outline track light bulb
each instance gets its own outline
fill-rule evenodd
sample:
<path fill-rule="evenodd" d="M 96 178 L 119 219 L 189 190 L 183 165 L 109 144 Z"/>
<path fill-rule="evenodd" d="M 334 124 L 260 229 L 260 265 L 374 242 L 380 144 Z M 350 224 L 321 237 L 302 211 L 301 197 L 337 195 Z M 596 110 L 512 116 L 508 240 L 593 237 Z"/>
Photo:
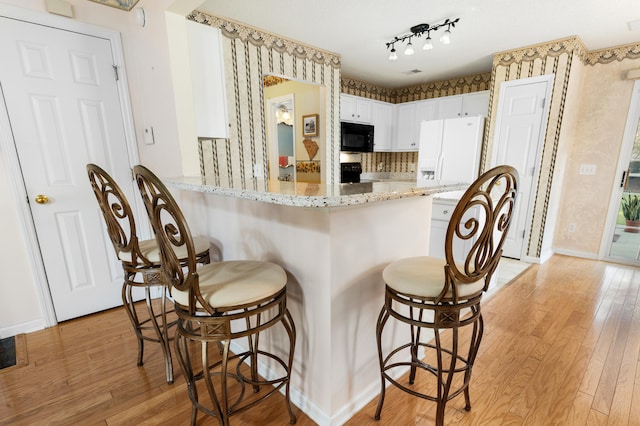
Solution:
<path fill-rule="evenodd" d="M 413 55 L 414 53 L 413 47 L 411 41 L 409 41 L 404 51 L 404 54 L 407 55 Z"/>
<path fill-rule="evenodd" d="M 439 39 L 442 44 L 446 45 L 450 44 L 450 36 L 451 34 L 448 28 Z"/>
<path fill-rule="evenodd" d="M 425 41 L 425 42 L 423 46 L 423 50 L 430 50 L 434 47 L 431 39 L 429 35 Z"/>
<path fill-rule="evenodd" d="M 390 50 L 389 60 L 394 61 L 398 59 L 395 48 L 392 47 L 391 52 Z"/>

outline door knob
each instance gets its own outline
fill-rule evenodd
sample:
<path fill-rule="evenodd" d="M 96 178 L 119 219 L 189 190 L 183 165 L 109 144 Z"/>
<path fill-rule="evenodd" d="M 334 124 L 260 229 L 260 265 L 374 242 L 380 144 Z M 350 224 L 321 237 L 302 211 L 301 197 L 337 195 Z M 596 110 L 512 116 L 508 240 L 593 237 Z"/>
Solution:
<path fill-rule="evenodd" d="M 35 202 L 39 204 L 47 204 L 49 200 L 47 196 L 42 194 L 40 194 L 35 196 Z"/>

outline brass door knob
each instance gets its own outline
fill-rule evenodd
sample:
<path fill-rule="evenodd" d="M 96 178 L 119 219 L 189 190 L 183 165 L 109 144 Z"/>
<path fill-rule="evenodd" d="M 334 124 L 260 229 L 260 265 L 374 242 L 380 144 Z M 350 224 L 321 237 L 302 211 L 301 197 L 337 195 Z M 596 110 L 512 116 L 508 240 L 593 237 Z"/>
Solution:
<path fill-rule="evenodd" d="M 35 202 L 39 204 L 44 204 L 48 203 L 49 200 L 47 196 L 42 194 L 40 194 L 35 196 Z"/>

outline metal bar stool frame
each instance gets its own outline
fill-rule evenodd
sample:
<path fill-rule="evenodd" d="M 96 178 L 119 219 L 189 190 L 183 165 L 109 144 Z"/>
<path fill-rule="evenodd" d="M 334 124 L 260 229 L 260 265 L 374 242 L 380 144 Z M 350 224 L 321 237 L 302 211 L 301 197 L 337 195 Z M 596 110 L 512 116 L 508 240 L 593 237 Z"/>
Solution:
<path fill-rule="evenodd" d="M 483 293 L 487 290 L 502 254 L 502 249 L 511 221 L 518 190 L 518 173 L 512 166 L 498 166 L 484 173 L 467 189 L 455 208 L 446 232 L 444 260 L 426 257 L 403 259 L 388 265 L 383 272 L 385 283 L 385 300 L 377 321 L 376 336 L 381 378 L 381 390 L 374 418 L 380 420 L 384 402 L 387 382 L 410 394 L 436 403 L 436 425 L 443 425 L 445 408 L 448 401 L 464 392 L 466 411 L 471 409 L 469 386 L 473 367 L 482 338 L 484 327 L 480 304 Z M 410 326 L 410 341 L 384 354 L 382 335 L 390 317 Z M 435 394 L 415 389 L 416 374 L 419 370 L 432 375 L 436 380 Z M 461 264 L 454 259 L 455 239 L 471 242 Z M 461 354 L 459 336 L 461 328 L 472 325 L 468 351 Z M 421 341 L 422 328 L 434 330 L 434 342 Z M 430 364 L 421 357 L 421 351 L 435 351 L 435 365 Z M 396 379 L 399 369 L 409 369 L 408 378 Z M 440 333 L 450 329 L 450 342 L 446 346 Z M 473 209 L 480 209 L 484 220 L 468 213 Z M 455 384 L 454 378 L 462 376 Z"/>
<path fill-rule="evenodd" d="M 193 259 L 181 265 L 175 257 L 175 247 L 185 247 L 190 257 L 194 253 L 190 230 L 181 210 L 164 184 L 147 168 L 139 165 L 134 167 L 134 174 L 161 251 L 163 273 L 170 286 L 178 319 L 175 341 L 175 351 L 187 383 L 188 394 L 192 404 L 191 425 L 196 425 L 198 410 L 218 419 L 221 425 L 229 425 L 229 417 L 247 410 L 284 388 L 285 400 L 291 424 L 297 422 L 290 400 L 290 382 L 296 338 L 295 325 L 286 305 L 286 272 L 274 263 L 259 261 L 219 261 L 198 269 Z M 260 333 L 281 323 L 287 335 L 289 350 L 286 359 L 259 349 Z M 230 292 L 247 293 L 236 298 L 247 302 L 227 305 L 216 304 L 215 292 L 217 284 Z M 277 365 L 281 374 L 270 378 L 261 378 L 258 374 L 258 358 L 266 359 Z M 282 281 L 277 292 L 263 292 L 263 298 L 251 294 L 254 288 L 261 289 L 260 282 L 275 277 Z M 248 350 L 233 355 L 230 350 L 231 341 L 248 337 Z M 240 386 L 239 395 L 231 402 L 228 390 L 228 379 L 236 380 Z M 255 395 L 265 386 L 270 387 L 264 394 L 245 401 L 245 385 L 251 386 Z M 199 398 L 198 383 L 203 383 L 209 397 L 207 405 Z M 220 359 L 213 359 L 209 347 L 212 343 L 218 350 Z M 193 362 L 192 354 L 199 349 L 200 355 L 199 364 Z M 224 275 L 224 283 L 216 282 L 215 274 Z M 229 370 L 229 363 L 237 360 L 235 370 Z M 240 370 L 248 363 L 248 375 Z M 219 393 L 216 389 L 215 378 L 219 379 Z"/>
<path fill-rule="evenodd" d="M 159 253 L 155 239 L 142 241 L 138 239 L 134 215 L 127 198 L 119 185 L 106 171 L 97 165 L 90 163 L 86 167 L 91 185 L 106 224 L 108 234 L 123 269 L 124 277 L 121 294 L 124 307 L 137 339 L 138 347 L 137 365 L 142 367 L 144 354 L 144 341 L 160 343 L 164 359 L 166 380 L 170 384 L 174 381 L 169 329 L 176 325 L 176 321 L 167 321 L 167 314 L 174 312 L 168 299 L 168 288 L 163 278 L 159 260 Z M 133 292 L 136 287 L 144 290 L 145 317 L 141 319 Z M 199 250 L 196 261 L 209 264 L 209 255 L 208 242 L 202 239 L 199 245 L 208 248 Z M 151 290 L 155 287 L 160 289 L 160 312 L 153 307 L 153 295 Z M 150 254 L 155 256 L 149 260 Z"/>

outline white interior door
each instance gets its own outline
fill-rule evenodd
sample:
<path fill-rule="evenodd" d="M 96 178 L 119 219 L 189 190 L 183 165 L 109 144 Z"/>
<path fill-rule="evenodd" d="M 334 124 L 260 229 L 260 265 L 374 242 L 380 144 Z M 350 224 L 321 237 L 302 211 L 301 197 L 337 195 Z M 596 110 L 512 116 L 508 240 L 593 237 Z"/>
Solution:
<path fill-rule="evenodd" d="M 133 200 L 133 190 L 121 106 L 116 80 L 111 42 L 105 39 L 7 18 L 0 16 L 0 51 L 4 60 L 0 70 L 0 83 L 18 156 L 57 320 L 64 320 L 120 305 L 122 274 L 105 231 L 105 226 L 87 178 L 85 167 L 88 162 L 95 162 L 109 171 Z M 38 194 L 47 196 L 49 202 L 42 204 L 34 202 Z"/>
<path fill-rule="evenodd" d="M 496 136 L 493 148 L 492 166 L 506 164 L 516 168 L 520 177 L 520 189 L 518 199 L 513 213 L 512 224 L 503 247 L 504 256 L 516 259 L 521 259 L 525 240 L 525 236 L 529 234 L 530 213 L 533 200 L 536 177 L 535 172 L 541 145 L 542 146 L 549 102 L 544 101 L 548 98 L 553 76 L 544 76 L 501 83 Z"/>

